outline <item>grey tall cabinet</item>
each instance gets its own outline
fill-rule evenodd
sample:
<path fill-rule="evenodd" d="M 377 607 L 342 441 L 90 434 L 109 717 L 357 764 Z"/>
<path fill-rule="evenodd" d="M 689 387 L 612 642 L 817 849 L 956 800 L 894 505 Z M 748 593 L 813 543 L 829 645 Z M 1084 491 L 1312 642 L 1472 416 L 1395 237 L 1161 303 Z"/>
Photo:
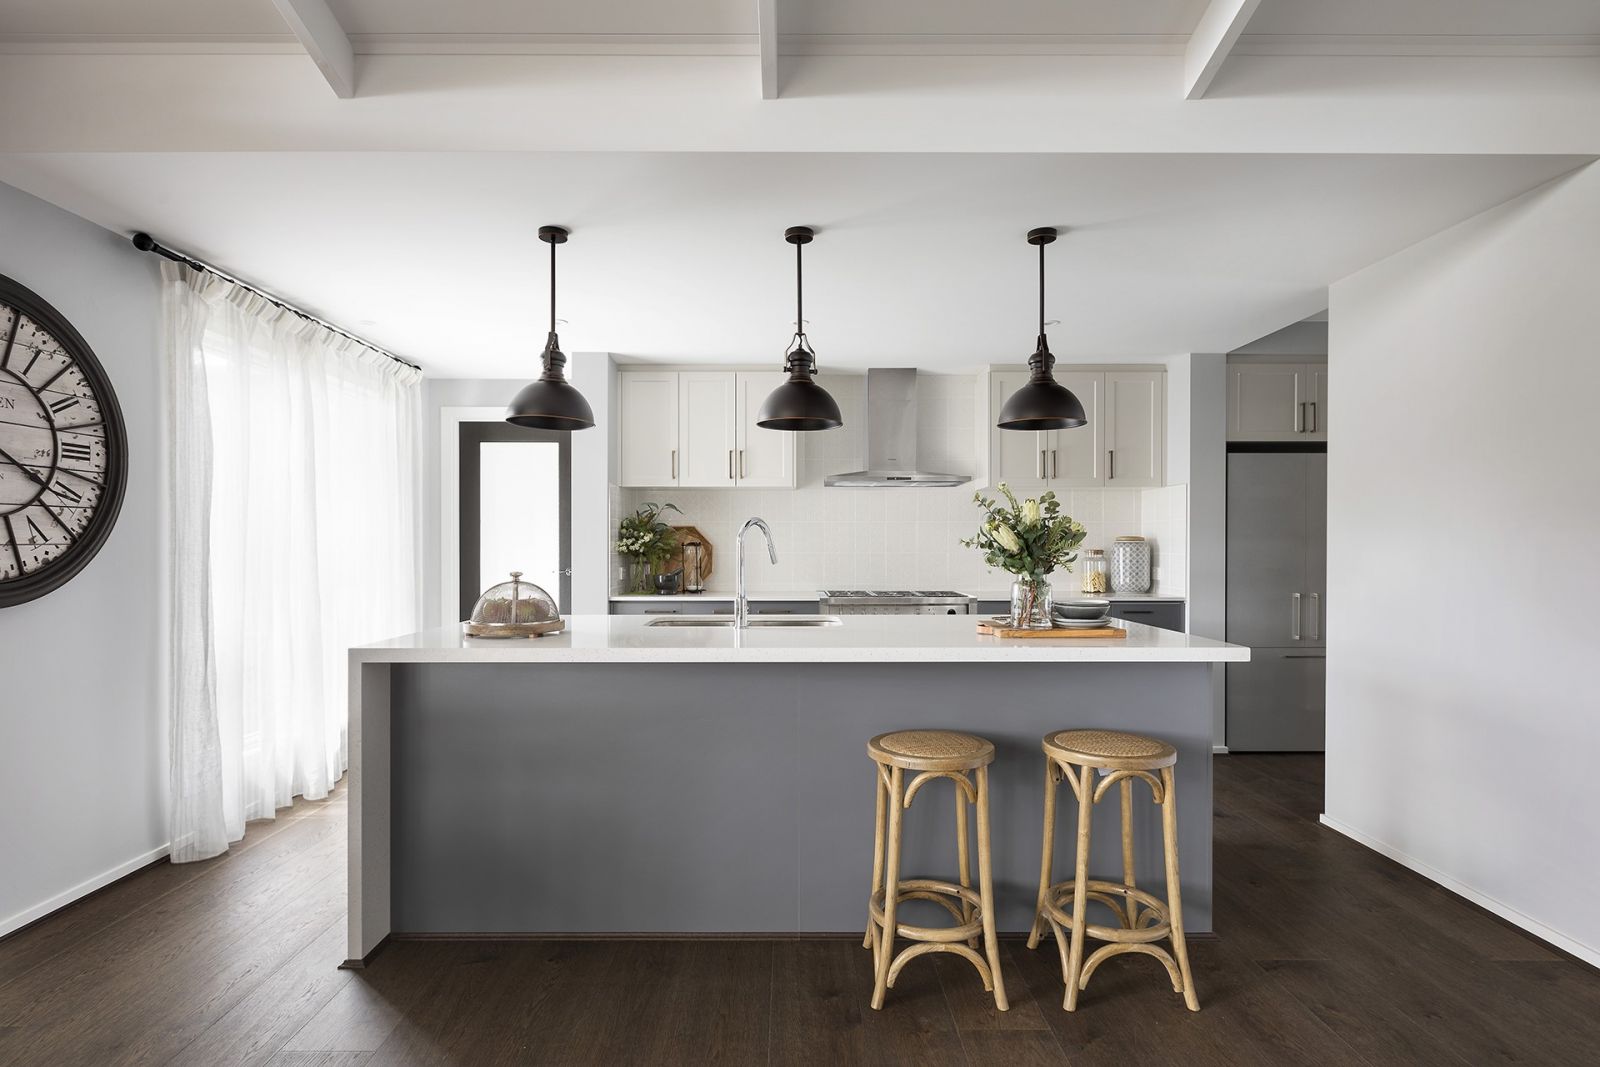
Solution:
<path fill-rule="evenodd" d="M 1321 751 L 1325 743 L 1325 705 L 1326 453 L 1304 451 L 1234 451 L 1228 456 L 1227 559 L 1227 640 L 1252 647 L 1251 662 L 1227 665 L 1226 744 L 1233 751 Z"/>

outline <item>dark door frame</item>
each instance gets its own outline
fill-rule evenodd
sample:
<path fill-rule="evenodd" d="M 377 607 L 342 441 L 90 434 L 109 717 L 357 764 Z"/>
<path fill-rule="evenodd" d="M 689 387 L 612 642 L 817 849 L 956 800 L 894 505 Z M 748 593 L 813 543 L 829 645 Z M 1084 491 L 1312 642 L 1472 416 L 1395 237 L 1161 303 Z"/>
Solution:
<path fill-rule="evenodd" d="M 480 444 L 494 442 L 539 442 L 559 444 L 559 493 L 562 519 L 559 532 L 560 576 L 559 590 L 549 590 L 557 599 L 559 610 L 569 613 L 571 600 L 571 454 L 570 431 L 528 429 L 503 422 L 462 421 L 458 426 L 459 442 L 458 461 L 459 525 L 459 590 L 461 619 L 468 618 L 483 590 L 479 589 L 480 577 Z"/>

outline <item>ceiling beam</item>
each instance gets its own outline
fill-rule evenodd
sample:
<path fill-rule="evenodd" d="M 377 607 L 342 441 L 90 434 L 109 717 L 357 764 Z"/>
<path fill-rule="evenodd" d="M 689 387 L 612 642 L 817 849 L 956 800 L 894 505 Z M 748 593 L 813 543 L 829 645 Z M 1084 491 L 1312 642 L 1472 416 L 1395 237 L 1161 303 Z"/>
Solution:
<path fill-rule="evenodd" d="M 338 97 L 351 99 L 355 94 L 355 69 L 353 49 L 347 34 L 324 0 L 271 0 Z"/>
<path fill-rule="evenodd" d="M 1185 98 L 1191 100 L 1203 97 L 1234 47 L 1248 22 L 1260 4 L 1262 0 L 1211 0 L 1192 33 L 1185 53 L 1184 76 Z"/>
<path fill-rule="evenodd" d="M 762 99 L 775 99 L 779 97 L 778 74 L 778 38 L 776 8 L 778 0 L 756 0 L 757 12 Z"/>

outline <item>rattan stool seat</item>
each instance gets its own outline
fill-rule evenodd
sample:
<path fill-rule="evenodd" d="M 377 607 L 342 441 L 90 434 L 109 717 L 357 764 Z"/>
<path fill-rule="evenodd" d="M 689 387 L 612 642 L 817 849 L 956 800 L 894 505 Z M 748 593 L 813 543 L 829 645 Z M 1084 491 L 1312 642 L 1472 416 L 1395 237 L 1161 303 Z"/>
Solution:
<path fill-rule="evenodd" d="M 878 735 L 868 742 L 868 753 L 876 762 L 910 770 L 927 771 L 971 770 L 992 763 L 995 753 L 994 745 L 985 739 L 961 732 L 941 730 L 906 730 Z"/>
<path fill-rule="evenodd" d="M 1141 735 L 1108 730 L 1074 729 L 1055 732 L 1043 738 L 1042 746 L 1047 755 L 1076 765 L 1125 770 L 1152 770 L 1174 765 L 1178 756 L 1175 747 L 1163 741 Z"/>

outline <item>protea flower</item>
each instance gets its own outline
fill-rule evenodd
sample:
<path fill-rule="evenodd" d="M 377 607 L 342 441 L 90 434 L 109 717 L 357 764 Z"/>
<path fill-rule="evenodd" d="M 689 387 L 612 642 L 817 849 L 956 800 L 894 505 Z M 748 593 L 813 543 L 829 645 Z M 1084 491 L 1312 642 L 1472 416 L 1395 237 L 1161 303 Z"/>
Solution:
<path fill-rule="evenodd" d="M 1025 525 L 1034 526 L 1039 523 L 1041 516 L 1039 501 L 1031 498 L 1024 501 L 1022 507 L 1022 513 Z"/>
<path fill-rule="evenodd" d="M 992 535 L 997 543 L 998 543 L 1009 552 L 1015 553 L 1021 550 L 1021 542 L 1009 527 L 1001 525 L 994 528 Z"/>

